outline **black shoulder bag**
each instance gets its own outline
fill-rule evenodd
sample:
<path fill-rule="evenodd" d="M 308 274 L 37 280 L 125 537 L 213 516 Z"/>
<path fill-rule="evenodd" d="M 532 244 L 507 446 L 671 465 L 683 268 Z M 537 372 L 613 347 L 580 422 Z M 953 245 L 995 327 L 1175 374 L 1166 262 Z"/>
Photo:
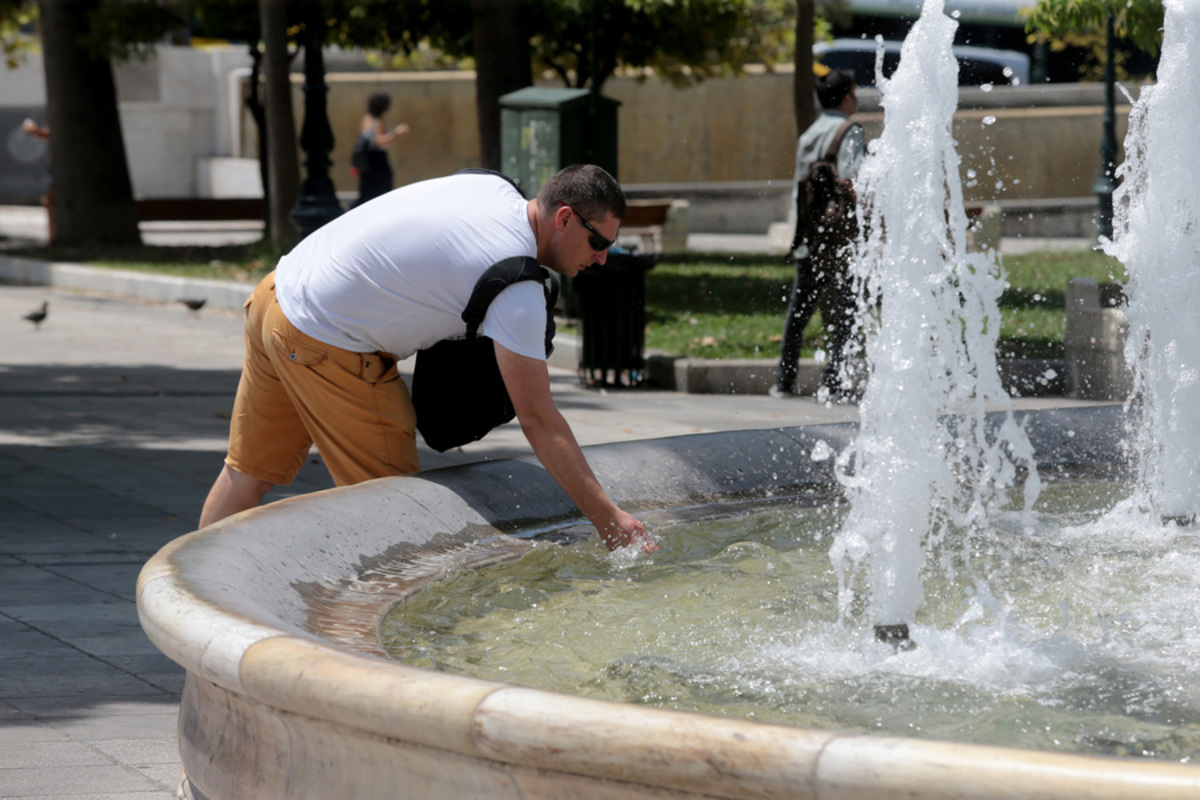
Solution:
<path fill-rule="evenodd" d="M 851 181 L 840 177 L 837 168 L 838 155 L 843 139 L 857 123 L 847 119 L 839 127 L 824 154 L 810 165 L 809 172 L 800 179 L 797 189 L 796 229 L 789 256 L 803 243 L 808 246 L 810 256 L 839 256 L 855 239 L 859 231 L 855 211 L 857 197 Z"/>
<path fill-rule="evenodd" d="M 557 282 L 544 285 L 549 273 L 533 258 L 525 256 L 506 259 L 493 265 L 480 277 L 461 317 L 467 324 L 466 338 L 445 340 L 418 352 L 412 384 L 412 397 L 417 419 L 417 428 L 428 445 L 439 453 L 482 438 L 492 429 L 513 419 L 515 412 L 497 364 L 493 340 L 477 334 L 489 305 L 501 291 L 514 283 L 527 280 L 542 281 L 546 298 L 547 318 L 545 341 L 547 357 L 551 353 L 555 327 L 553 312 L 558 293 Z"/>

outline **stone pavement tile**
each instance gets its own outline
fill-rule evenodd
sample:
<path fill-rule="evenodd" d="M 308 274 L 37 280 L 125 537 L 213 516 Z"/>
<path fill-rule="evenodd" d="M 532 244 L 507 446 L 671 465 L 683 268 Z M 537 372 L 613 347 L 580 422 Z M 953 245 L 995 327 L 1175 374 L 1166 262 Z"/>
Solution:
<path fill-rule="evenodd" d="M 78 619 L 29 622 L 30 626 L 68 647 L 74 648 L 83 657 L 105 656 L 128 655 L 141 655 L 154 651 L 147 648 L 147 640 L 138 623 L 136 612 L 131 603 L 123 619 L 107 621 L 82 617 Z M 9 661 L 14 659 L 6 658 L 0 660 Z"/>
<path fill-rule="evenodd" d="M 70 720 L 88 717 L 105 718 L 163 716 L 172 726 L 178 719 L 178 697 L 172 697 L 160 692 L 148 690 L 140 695 L 120 696 L 64 697 L 45 697 L 22 699 L 16 702 L 8 701 L 7 706 L 14 713 L 32 715 L 47 726 L 60 720 Z M 126 735 L 120 738 L 134 738 Z"/>
<path fill-rule="evenodd" d="M 56 741 L 41 741 L 32 746 L 24 744 L 8 744 L 0 743 L 0 764 L 9 769 L 23 769 L 53 767 L 72 768 L 80 766 L 107 765 L 114 761 L 95 749 L 79 742 L 66 739 Z"/>
<path fill-rule="evenodd" d="M 11 612 L 14 619 L 41 629 L 52 629 L 55 623 L 69 622 L 83 622 L 87 624 L 128 623 L 131 612 L 136 613 L 133 603 L 112 598 L 106 601 L 93 603 L 86 606 L 75 606 L 53 602 L 25 604 L 15 608 Z"/>
<path fill-rule="evenodd" d="M 8 660 L 46 656 L 62 652 L 63 643 L 29 625 L 4 617 L 0 615 L 0 664 Z"/>
<path fill-rule="evenodd" d="M 124 549 L 118 544 L 83 528 L 66 525 L 62 521 L 48 519 L 43 516 L 31 520 L 19 519 L 14 521 L 0 514 L 0 523 L 3 529 L 0 533 L 0 546 L 7 554 L 31 558 L 27 563 L 33 563 L 32 557 L 39 555 L 49 556 L 62 554 L 91 555 L 98 557 L 103 553 L 118 556 L 126 554 Z"/>
<path fill-rule="evenodd" d="M 66 740 L 65 735 L 40 722 L 34 715 L 13 707 L 0 699 L 0 744 L 30 744 L 38 742 L 54 742 Z"/>
<path fill-rule="evenodd" d="M 152 738 L 93 740 L 88 741 L 91 747 L 118 762 L 130 765 L 140 770 L 157 765 L 166 765 L 174 770 L 174 776 L 178 776 L 180 758 L 176 732 L 172 731 L 169 736 L 160 736 Z M 171 773 L 169 769 L 165 774 L 169 780 Z"/>
<path fill-rule="evenodd" d="M 0 495 L 0 519 L 4 520 L 17 519 L 29 519 L 31 520 L 39 518 L 37 512 L 23 505 L 13 498 Z"/>
<path fill-rule="evenodd" d="M 156 511 L 153 507 L 107 491 L 78 484 L 71 486 L 23 493 L 20 498 L 21 504 L 33 510 L 60 521 L 105 519 L 117 516 L 151 515 Z M 70 498 L 70 503 L 64 503 L 64 497 Z"/>
<path fill-rule="evenodd" d="M 138 771 L 154 782 L 164 786 L 172 787 L 171 800 L 178 800 L 173 788 L 178 786 L 182 772 L 182 765 L 177 754 L 173 764 L 161 764 L 137 765 Z M 118 800 L 138 800 L 141 795 L 124 795 Z"/>
<path fill-rule="evenodd" d="M 167 486 L 200 483 L 196 476 L 195 454 L 183 454 L 173 450 L 157 450 L 157 458 L 148 460 L 143 457 L 156 452 L 150 449 L 119 448 L 108 446 L 71 446 L 62 448 L 65 452 L 55 452 L 51 458 L 45 455 L 28 457 L 29 462 L 93 488 L 124 496 L 145 495 L 148 485 L 157 489 L 168 475 L 175 480 L 165 482 Z M 213 461 L 212 476 L 220 468 L 220 460 L 216 452 L 204 459 Z M 183 461 L 186 466 L 183 474 L 171 470 L 172 461 Z M 146 502 L 153 502 L 153 496 L 144 498 Z M 55 483 L 46 488 L 60 488 Z M 205 478 L 211 478 L 206 471 Z"/>
<path fill-rule="evenodd" d="M 149 686 L 156 689 L 171 697 L 176 703 L 182 695 L 186 676 L 185 671 L 177 665 L 172 665 L 169 669 L 174 671 L 152 672 L 139 672 L 137 676 Z"/>
<path fill-rule="evenodd" d="M 82 800 L 177 800 L 177 795 L 174 789 L 159 789 L 161 790 L 111 793 L 106 792 L 98 794 L 92 791 L 77 794 Z M 19 800 L 66 800 L 72 796 L 59 793 L 51 795 L 44 794 L 30 795 L 22 795 Z"/>
<path fill-rule="evenodd" d="M 134 674 L 146 679 L 155 675 L 177 674 L 183 676 L 183 669 L 170 659 L 155 648 L 153 652 L 147 653 L 136 653 L 112 654 L 105 659 L 124 668 Z"/>
<path fill-rule="evenodd" d="M 136 580 L 144 562 L 130 554 L 125 563 L 85 564 L 81 565 L 61 565 L 54 568 L 57 574 L 92 588 L 135 602 L 136 598 Z"/>
<path fill-rule="evenodd" d="M 27 471 L 8 478 L 0 478 L 0 497 L 6 501 L 5 508 L 17 512 L 23 512 L 23 518 L 27 518 L 30 512 L 45 516 L 44 512 L 33 503 L 27 502 L 29 495 L 43 495 L 57 490 L 61 497 L 72 497 L 72 490 L 89 488 L 77 485 L 74 481 L 65 480 L 59 475 L 36 466 L 31 466 Z"/>
<path fill-rule="evenodd" d="M 111 565 L 115 567 L 132 565 L 139 566 L 155 551 L 124 547 L 116 551 L 75 553 L 67 552 L 57 552 L 41 554 L 30 554 L 22 556 L 22 561 L 30 565 L 49 568 L 76 565 Z M 89 534 L 98 538 L 111 538 L 95 534 Z"/>
<path fill-rule="evenodd" d="M 19 658 L 0 658 L 0 680 L 7 684 L 24 675 L 36 675 L 46 678 L 61 678 L 69 680 L 74 678 L 92 675 L 104 667 L 98 665 L 96 659 L 79 652 L 71 652 L 45 656 L 38 656 Z"/>
<path fill-rule="evenodd" d="M 123 618 L 118 620 L 100 620 L 87 618 L 37 621 L 28 623 L 32 627 L 78 652 L 82 658 L 94 661 L 93 656 L 130 655 L 141 655 L 154 651 L 147 648 L 147 640 L 138 623 L 136 611 L 131 604 Z M 11 657 L 0 661 L 12 661 Z"/>
<path fill-rule="evenodd" d="M 133 627 L 124 626 L 109 633 L 92 636 L 84 635 L 70 637 L 71 645 L 91 655 L 99 658 L 120 668 L 130 667 L 129 661 L 134 657 L 150 656 L 159 652 L 142 631 L 135 618 Z M 141 670 L 129 670 L 139 675 Z M 162 672 L 162 666 L 157 670 Z"/>
<path fill-rule="evenodd" d="M 26 494 L 51 492 L 56 490 L 60 492 L 64 489 L 64 478 L 60 473 L 46 468 L 26 458 L 28 451 L 24 452 L 21 457 L 24 462 L 24 467 L 5 478 L 2 489 L 4 496 L 19 502 Z M 15 449 L 10 445 L 6 445 L 9 450 Z"/>
<path fill-rule="evenodd" d="M 58 766 L 37 768 L 0 768 L 0 796 L 6 799 L 48 797 L 64 800 L 74 796 L 93 798 L 105 796 L 125 798 L 128 792 L 145 792 L 149 798 L 174 787 L 166 787 L 123 765 L 111 764 L 80 766 L 64 769 Z M 47 795 L 48 787 L 53 793 Z"/>
<path fill-rule="evenodd" d="M 145 694 L 151 687 L 142 679 L 122 672 L 110 666 L 101 665 L 93 674 L 67 677 L 52 675 L 23 675 L 6 678 L 0 689 L 0 699 L 6 700 L 15 707 L 30 711 L 36 706 L 35 699 L 60 699 L 64 702 L 78 703 L 85 698 L 89 701 L 96 697 L 122 695 L 135 696 Z"/>
<path fill-rule="evenodd" d="M 70 741 L 65 735 L 35 721 L 25 722 L 8 721 L 0 714 L 0 749 L 7 747 L 20 747 L 25 748 L 46 744 Z M 7 761 L 0 756 L 0 765 L 7 765 Z"/>
<path fill-rule="evenodd" d="M 70 716 L 59 716 L 43 713 L 40 718 L 57 732 L 89 742 L 107 740 L 148 741 L 162 741 L 175 742 L 177 736 L 178 706 L 171 705 L 171 713 L 159 713 L 156 704 L 145 704 L 149 710 L 141 713 L 120 714 L 108 713 L 107 705 L 102 704 L 87 713 Z"/>
<path fill-rule="evenodd" d="M 183 517 L 172 515 L 157 515 L 150 517 L 119 517 L 101 520 L 72 520 L 71 525 L 104 541 L 106 549 L 111 548 L 125 552 L 142 553 L 153 553 L 170 541 L 195 529 L 195 520 L 202 504 L 203 494 L 188 499 L 196 504 L 195 513 Z"/>
<path fill-rule="evenodd" d="M 99 602 L 108 602 L 114 599 L 112 595 L 67 579 L 49 569 L 24 565 L 0 568 L 0 613 L 13 613 L 13 609 L 26 605 L 39 604 L 51 597 L 56 604 L 81 606 Z"/>

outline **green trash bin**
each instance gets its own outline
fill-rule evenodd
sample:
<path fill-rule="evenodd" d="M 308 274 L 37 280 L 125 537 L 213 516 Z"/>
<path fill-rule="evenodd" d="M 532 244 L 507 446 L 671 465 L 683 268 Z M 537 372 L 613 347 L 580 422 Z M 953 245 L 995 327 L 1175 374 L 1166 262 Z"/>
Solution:
<path fill-rule="evenodd" d="M 620 102 L 586 89 L 556 87 L 530 86 L 499 97 L 501 113 L 501 172 L 518 181 L 527 199 L 535 197 L 547 180 L 561 169 L 574 164 L 587 163 L 596 164 L 617 178 L 618 128 L 618 113 Z M 560 315 L 575 319 L 579 318 L 578 299 L 572 280 L 562 280 L 557 310 Z"/>
<path fill-rule="evenodd" d="M 592 265 L 570 281 L 577 295 L 582 331 L 579 370 L 581 381 L 588 386 L 617 386 L 634 387 L 643 385 L 646 379 L 644 352 L 645 330 L 645 274 L 657 263 L 656 255 L 618 251 L 610 252 L 604 265 Z"/>
<path fill-rule="evenodd" d="M 579 163 L 593 163 L 617 177 L 617 152 L 618 142 L 617 121 L 620 102 L 585 89 L 577 89 L 531 86 L 499 97 L 501 113 L 501 171 L 518 181 L 527 197 L 533 198 L 549 178 L 564 167 Z"/>

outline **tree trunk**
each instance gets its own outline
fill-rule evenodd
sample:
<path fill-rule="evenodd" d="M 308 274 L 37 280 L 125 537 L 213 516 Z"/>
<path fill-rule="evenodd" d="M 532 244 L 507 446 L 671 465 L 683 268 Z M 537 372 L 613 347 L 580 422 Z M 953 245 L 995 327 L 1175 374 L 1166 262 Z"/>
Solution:
<path fill-rule="evenodd" d="M 252 64 L 249 81 L 249 91 L 245 105 L 255 125 L 260 179 L 264 195 L 263 220 L 265 237 L 270 238 L 271 223 L 270 212 L 269 148 L 267 140 L 266 111 L 262 94 L 262 85 L 263 53 L 259 42 L 255 41 L 248 49 Z"/>
<path fill-rule="evenodd" d="M 501 115 L 499 96 L 532 85 L 531 48 L 523 17 L 522 0 L 472 0 L 474 48 L 476 67 L 476 100 L 482 167 L 501 170 Z"/>
<path fill-rule="evenodd" d="M 138 219 L 124 146 L 114 75 L 108 59 L 91 55 L 79 43 L 88 30 L 89 17 L 102 0 L 39 0 L 47 103 L 47 118 L 51 133 L 49 144 L 51 164 L 52 192 L 51 212 L 55 222 L 55 242 L 66 244 L 94 243 L 141 244 Z"/>
<path fill-rule="evenodd" d="M 298 149 L 292 103 L 285 17 L 286 0 L 259 0 L 264 54 L 263 63 L 266 103 L 266 149 L 268 184 L 263 188 L 269 204 L 267 236 L 285 253 L 298 241 L 299 235 L 289 216 L 299 197 L 300 177 Z"/>
<path fill-rule="evenodd" d="M 814 0 L 798 0 L 795 33 L 794 107 L 797 130 L 797 137 L 811 125 L 816 116 L 814 97 L 813 63 L 812 50 L 814 42 Z"/>

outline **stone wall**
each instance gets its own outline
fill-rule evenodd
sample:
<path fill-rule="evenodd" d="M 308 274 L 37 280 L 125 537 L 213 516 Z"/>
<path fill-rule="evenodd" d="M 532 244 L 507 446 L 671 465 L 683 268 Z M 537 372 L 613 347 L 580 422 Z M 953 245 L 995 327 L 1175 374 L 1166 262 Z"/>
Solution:
<path fill-rule="evenodd" d="M 791 106 L 792 75 L 787 70 L 708 80 L 682 89 L 661 81 L 612 78 L 604 92 L 620 102 L 618 176 L 635 196 L 678 196 L 699 192 L 704 202 L 692 202 L 692 230 L 763 233 L 770 222 L 786 218 L 796 135 Z M 250 160 L 257 156 L 256 130 L 242 106 L 249 70 L 244 47 L 202 49 L 163 47 L 148 62 L 123 65 L 117 72 L 125 139 L 136 194 L 141 197 L 255 196 L 262 190 Z M 1032 88 L 962 89 L 954 130 L 963 164 L 966 201 L 1004 203 L 1088 197 L 1100 171 L 1101 87 L 1097 85 L 1047 85 Z M 441 175 L 478 162 L 478 149 L 473 72 L 402 73 L 333 71 L 327 76 L 329 117 L 335 133 L 333 176 L 338 192 L 353 193 L 356 184 L 348 169 L 349 154 L 369 93 L 387 90 L 394 100 L 389 123 L 408 122 L 413 131 L 390 146 L 398 184 Z M 35 54 L 0 84 L 0 118 L 17 127 L 24 114 L 45 104 L 40 57 Z M 883 117 L 875 90 L 863 90 L 861 119 L 871 138 L 881 129 Z M 303 121 L 302 75 L 293 75 L 297 128 Z M 1128 106 L 1118 108 L 1118 138 L 1123 137 Z"/>
<path fill-rule="evenodd" d="M 619 101 L 618 176 L 625 185 L 717 184 L 707 191 L 720 192 L 719 184 L 743 184 L 737 195 L 754 195 L 746 186 L 768 182 L 790 185 L 794 161 L 795 126 L 790 104 L 792 77 L 787 71 L 708 80 L 694 87 L 677 88 L 660 81 L 613 78 L 605 85 L 605 94 Z M 1101 109 L 1099 87 L 1054 87 L 1006 90 L 998 88 L 988 94 L 989 107 L 979 107 L 985 98 L 976 90 L 964 90 L 953 128 L 963 166 L 965 199 L 971 203 L 1089 196 L 1100 170 Z M 355 186 L 348 170 L 349 151 L 369 93 L 386 90 L 394 100 L 388 123 L 408 122 L 414 130 L 390 147 L 397 183 L 406 183 L 451 172 L 477 160 L 473 73 L 331 73 L 329 111 L 337 140 L 333 154 L 335 183 L 343 192 Z M 876 91 L 863 90 L 863 113 L 858 114 L 870 139 L 880 133 L 883 122 Z M 1123 139 L 1128 106 L 1118 107 L 1118 141 Z M 297 110 L 303 107 L 298 75 L 294 97 Z M 252 155 L 254 144 L 246 139 L 243 149 Z"/>

